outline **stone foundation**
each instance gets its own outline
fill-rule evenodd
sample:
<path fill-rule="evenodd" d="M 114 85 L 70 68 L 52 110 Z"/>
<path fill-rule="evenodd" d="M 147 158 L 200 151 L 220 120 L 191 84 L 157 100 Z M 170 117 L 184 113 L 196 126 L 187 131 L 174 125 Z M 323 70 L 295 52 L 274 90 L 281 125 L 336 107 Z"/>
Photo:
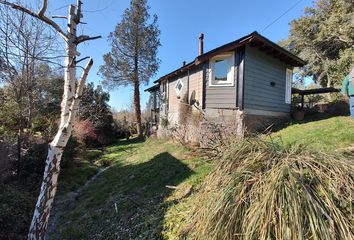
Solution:
<path fill-rule="evenodd" d="M 187 143 L 198 144 L 203 148 L 208 148 L 217 145 L 225 139 L 232 137 L 243 137 L 245 134 L 250 133 L 262 132 L 270 127 L 284 122 L 289 120 L 290 115 L 285 113 L 278 114 L 275 116 L 268 112 L 265 115 L 249 114 L 237 109 L 205 109 L 203 116 L 199 113 L 191 111 L 186 114 L 179 115 L 179 123 L 171 123 L 164 127 L 160 125 L 157 132 L 157 137 L 161 139 L 171 137 L 178 139 Z"/>
<path fill-rule="evenodd" d="M 262 133 L 265 131 L 271 131 L 273 127 L 286 122 L 290 120 L 290 113 L 289 116 L 271 116 L 257 115 L 245 114 L 244 121 L 244 129 L 245 133 Z"/>
<path fill-rule="evenodd" d="M 243 121 L 244 115 L 243 111 L 236 109 L 207 109 L 205 113 L 205 120 L 201 123 L 200 132 L 199 143 L 202 148 L 207 148 L 217 145 L 225 139 L 236 136 L 243 137 L 244 132 L 243 125 Z"/>

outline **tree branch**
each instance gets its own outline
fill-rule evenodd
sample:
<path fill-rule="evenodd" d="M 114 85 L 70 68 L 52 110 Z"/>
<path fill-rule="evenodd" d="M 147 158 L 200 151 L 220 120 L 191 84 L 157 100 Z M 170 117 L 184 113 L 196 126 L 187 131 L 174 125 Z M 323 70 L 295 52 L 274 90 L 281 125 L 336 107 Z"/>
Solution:
<path fill-rule="evenodd" d="M 43 3 L 41 8 L 39 12 L 38 11 L 38 16 L 43 17 L 44 17 L 44 15 L 47 9 L 47 0 L 43 0 Z"/>
<path fill-rule="evenodd" d="M 76 64 L 78 64 L 78 63 L 87 59 L 91 57 L 85 57 L 81 59 L 76 61 Z"/>
<path fill-rule="evenodd" d="M 25 7 L 12 3 L 9 2 L 5 0 L 0 0 L 0 3 L 8 6 L 14 9 L 28 14 L 31 16 L 43 21 L 44 22 L 51 26 L 63 37 L 65 41 L 67 41 L 67 37 L 65 33 L 60 27 L 59 25 L 58 25 L 53 21 L 44 15 L 46 8 L 47 2 L 48 1 L 44 0 L 43 5 L 39 13 L 37 14 L 30 10 L 25 8 Z M 41 14 L 43 15 L 38 15 Z"/>
<path fill-rule="evenodd" d="M 75 98 L 79 98 L 82 94 L 83 87 L 84 85 L 89 72 L 93 64 L 93 60 L 94 59 L 90 58 L 83 71 L 76 90 L 76 94 Z"/>
<path fill-rule="evenodd" d="M 77 38 L 75 42 L 77 45 L 81 43 L 86 41 L 93 40 L 101 38 L 101 36 L 90 37 L 86 35 L 82 35 L 78 37 Z"/>
<path fill-rule="evenodd" d="M 54 15 L 52 16 L 53 20 L 55 18 L 67 19 L 67 16 L 65 16 Z"/>
<path fill-rule="evenodd" d="M 77 8 L 78 6 L 77 11 L 76 19 L 75 20 L 77 24 L 79 24 L 82 16 L 80 15 L 82 15 L 81 12 L 81 8 L 82 2 L 79 0 L 77 0 Z"/>
<path fill-rule="evenodd" d="M 77 108 L 78 108 L 80 99 L 82 95 L 83 89 L 89 72 L 93 64 L 93 60 L 94 59 L 90 58 L 83 71 L 80 79 L 77 86 L 74 99 L 71 104 L 69 111 L 69 115 L 66 125 L 71 124 L 75 116 Z"/>

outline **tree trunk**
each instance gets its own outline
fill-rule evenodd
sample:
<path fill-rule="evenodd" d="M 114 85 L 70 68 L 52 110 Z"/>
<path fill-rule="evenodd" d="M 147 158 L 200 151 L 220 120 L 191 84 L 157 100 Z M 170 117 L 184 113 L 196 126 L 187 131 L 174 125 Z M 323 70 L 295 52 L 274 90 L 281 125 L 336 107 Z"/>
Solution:
<path fill-rule="evenodd" d="M 22 137 L 23 128 L 22 125 L 22 116 L 20 116 L 18 129 L 17 142 L 17 173 L 17 177 L 19 177 L 21 169 L 21 159 Z"/>
<path fill-rule="evenodd" d="M 61 105 L 61 117 L 58 131 L 53 140 L 49 145 L 44 174 L 40 192 L 35 208 L 30 229 L 28 235 L 28 239 L 44 239 L 47 229 L 49 217 L 57 187 L 57 183 L 60 169 L 60 162 L 65 147 L 71 135 L 72 127 L 74 122 L 83 88 L 86 79 L 93 62 L 91 58 L 85 68 L 77 87 L 76 86 L 76 56 L 77 52 L 76 37 L 75 7 L 70 4 L 68 23 L 68 30 L 69 34 L 66 43 L 65 71 L 64 78 L 64 90 L 63 99 Z"/>
<path fill-rule="evenodd" d="M 22 162 L 21 164 L 22 156 L 22 152 L 23 134 L 23 127 L 24 129 L 23 122 L 23 103 L 20 97 L 17 97 L 17 102 L 19 110 L 19 121 L 18 125 L 17 144 L 17 176 L 19 179 L 21 168 L 22 170 Z M 21 92 L 19 95 L 21 96 Z"/>
<path fill-rule="evenodd" d="M 138 80 L 135 80 L 134 83 L 134 107 L 137 124 L 137 129 L 138 137 L 142 137 L 143 135 L 142 125 L 141 120 L 141 114 L 140 97 L 140 92 L 139 85 L 140 85 Z"/>
<path fill-rule="evenodd" d="M 54 28 L 57 33 L 64 39 L 66 46 L 65 62 L 64 66 L 65 70 L 64 77 L 64 90 L 61 108 L 60 124 L 57 132 L 53 140 L 49 145 L 44 174 L 40 192 L 35 208 L 31 224 L 28 235 L 29 240 L 45 239 L 50 212 L 57 188 L 57 182 L 59 174 L 61 158 L 65 147 L 71 135 L 72 127 L 77 111 L 85 82 L 88 74 L 93 64 L 93 60 L 90 58 L 82 73 L 80 80 L 76 82 L 76 57 L 79 53 L 77 51 L 77 45 L 83 42 L 100 38 L 102 36 L 90 37 L 85 35 L 77 36 L 76 33 L 77 24 L 79 24 L 82 16 L 81 8 L 82 2 L 77 0 L 77 11 L 75 5 L 70 5 L 68 17 L 67 32 L 61 29 L 62 28 L 45 15 L 47 7 L 47 0 L 43 0 L 42 6 L 39 12 L 37 13 L 19 5 L 4 0 L 0 0 L 0 3 L 30 15 L 44 22 Z"/>
<path fill-rule="evenodd" d="M 139 81 L 139 77 L 138 70 L 139 72 L 138 59 L 138 37 L 136 37 L 135 55 L 134 58 L 134 107 L 137 124 L 137 130 L 138 136 L 139 138 L 143 137 L 143 133 L 141 119 L 141 115 L 140 96 L 140 88 L 139 90 L 140 85 Z"/>

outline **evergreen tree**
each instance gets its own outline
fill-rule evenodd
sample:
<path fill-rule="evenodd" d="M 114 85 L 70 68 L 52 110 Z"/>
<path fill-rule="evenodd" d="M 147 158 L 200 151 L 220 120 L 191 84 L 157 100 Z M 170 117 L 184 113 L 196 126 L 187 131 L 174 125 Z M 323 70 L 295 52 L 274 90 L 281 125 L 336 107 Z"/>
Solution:
<path fill-rule="evenodd" d="M 159 38 L 160 32 L 158 28 L 156 14 L 152 18 L 150 23 L 149 7 L 146 0 L 132 0 L 129 8 L 125 10 L 121 22 L 117 24 L 115 30 L 109 34 L 109 41 L 112 47 L 111 51 L 103 56 L 105 64 L 100 67 L 100 73 L 104 79 L 103 82 L 106 86 L 113 87 L 125 86 L 132 85 L 134 89 L 134 108 L 137 124 L 137 128 L 139 136 L 143 134 L 141 122 L 140 89 L 139 88 L 141 83 L 148 84 L 149 80 L 158 70 L 160 61 L 157 57 L 158 48 L 161 44 Z"/>
<path fill-rule="evenodd" d="M 305 9 L 304 15 L 297 19 L 292 21 L 289 39 L 281 43 L 297 54 L 302 58 L 307 61 L 307 65 L 302 69 L 301 74 L 304 76 L 313 76 L 315 81 L 323 86 L 332 86 L 341 83 L 341 80 L 347 75 L 354 60 L 354 4 L 352 0 L 317 0 L 313 7 Z"/>
<path fill-rule="evenodd" d="M 104 91 L 100 85 L 98 85 L 95 90 L 93 83 L 88 83 L 84 88 L 82 97 L 80 102 L 79 115 L 79 120 L 87 120 L 91 122 L 98 137 L 99 144 L 105 144 L 109 143 L 113 140 L 114 134 L 114 130 L 113 125 L 114 125 L 112 112 L 111 112 L 109 104 L 108 104 L 110 97 L 109 93 Z"/>

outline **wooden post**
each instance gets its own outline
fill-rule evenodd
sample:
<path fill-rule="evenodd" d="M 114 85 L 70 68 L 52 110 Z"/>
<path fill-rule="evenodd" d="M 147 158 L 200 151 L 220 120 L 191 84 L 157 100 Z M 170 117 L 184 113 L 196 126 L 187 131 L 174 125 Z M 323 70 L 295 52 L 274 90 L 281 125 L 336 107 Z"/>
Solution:
<path fill-rule="evenodd" d="M 304 94 L 301 94 L 301 109 L 305 108 L 304 107 Z"/>

